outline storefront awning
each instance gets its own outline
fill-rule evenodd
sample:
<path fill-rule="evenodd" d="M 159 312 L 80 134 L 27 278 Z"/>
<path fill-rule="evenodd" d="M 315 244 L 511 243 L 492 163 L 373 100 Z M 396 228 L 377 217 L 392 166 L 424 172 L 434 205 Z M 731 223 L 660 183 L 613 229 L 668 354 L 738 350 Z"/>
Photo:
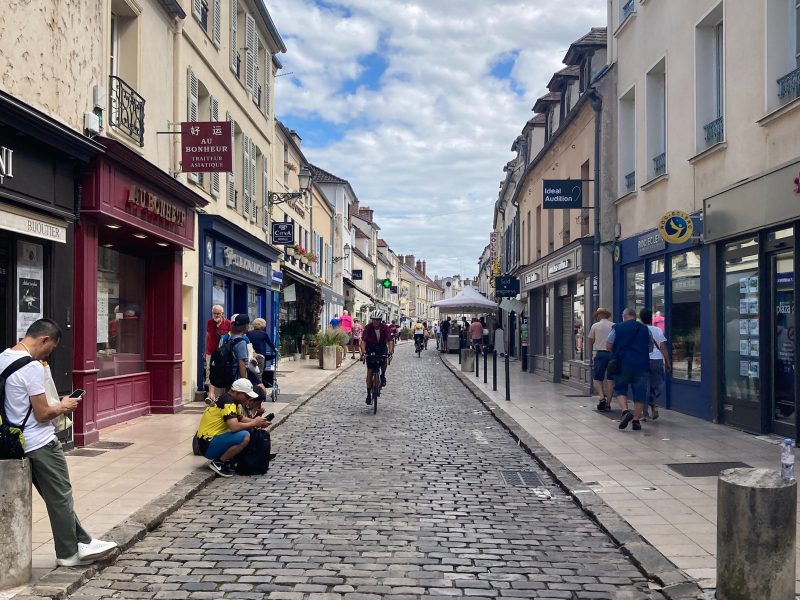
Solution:
<path fill-rule="evenodd" d="M 351 287 L 363 295 L 367 297 L 370 301 L 375 302 L 375 298 L 370 294 L 365 291 L 354 283 L 351 279 L 345 277 L 344 280 L 345 284 Z"/>
<path fill-rule="evenodd" d="M 320 291 L 320 285 L 315 280 L 310 277 L 301 274 L 289 269 L 283 269 L 284 279 L 284 283 L 286 283 L 286 279 L 287 277 L 294 280 L 296 282 L 309 287 L 318 291 Z"/>
<path fill-rule="evenodd" d="M 345 300 L 343 296 L 336 293 L 328 287 L 322 286 L 320 289 L 321 295 L 323 300 L 328 303 L 341 306 L 344 306 Z"/>

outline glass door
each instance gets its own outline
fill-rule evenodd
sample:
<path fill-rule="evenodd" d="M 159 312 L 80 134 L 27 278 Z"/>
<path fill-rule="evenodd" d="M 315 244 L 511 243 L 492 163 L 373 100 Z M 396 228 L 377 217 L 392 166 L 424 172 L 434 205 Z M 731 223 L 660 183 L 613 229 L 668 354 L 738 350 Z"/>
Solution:
<path fill-rule="evenodd" d="M 795 312 L 793 251 L 787 251 L 770 256 L 769 265 L 771 280 L 771 322 L 770 327 L 773 339 L 772 344 L 771 370 L 772 380 L 772 401 L 771 428 L 773 432 L 789 437 L 794 437 L 795 433 L 796 406 L 795 381 Z"/>

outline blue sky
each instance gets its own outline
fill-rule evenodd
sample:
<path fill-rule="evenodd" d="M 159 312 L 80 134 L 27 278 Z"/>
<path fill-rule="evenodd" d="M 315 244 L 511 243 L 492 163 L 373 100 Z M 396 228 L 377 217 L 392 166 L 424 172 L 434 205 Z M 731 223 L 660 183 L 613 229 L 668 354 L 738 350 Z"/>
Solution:
<path fill-rule="evenodd" d="M 531 108 L 560 64 L 568 45 L 594 26 L 606 25 L 606 3 L 602 0 L 373 0 L 265 0 L 289 51 L 280 56 L 286 75 L 278 78 L 275 109 L 279 118 L 302 136 L 304 153 L 311 162 L 350 181 L 362 205 L 372 206 L 383 237 L 397 254 L 412 253 L 427 260 L 429 273 L 473 275 L 492 226 L 492 211 L 505 163 L 513 157 L 509 148 L 532 113 Z"/>

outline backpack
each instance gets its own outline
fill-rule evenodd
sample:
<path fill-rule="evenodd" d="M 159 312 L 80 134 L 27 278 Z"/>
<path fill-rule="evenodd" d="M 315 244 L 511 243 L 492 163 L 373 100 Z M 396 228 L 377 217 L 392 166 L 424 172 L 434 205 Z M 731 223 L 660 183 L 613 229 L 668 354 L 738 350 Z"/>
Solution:
<path fill-rule="evenodd" d="M 0 375 L 0 459 L 23 459 L 25 452 L 25 442 L 23 431 L 32 411 L 32 405 L 28 410 L 22 424 L 18 425 L 13 424 L 8 420 L 5 409 L 5 383 L 11 374 L 33 361 L 33 357 L 27 356 L 18 359 L 9 365 Z"/>
<path fill-rule="evenodd" d="M 270 433 L 262 429 L 254 429 L 249 432 L 250 436 L 249 444 L 245 448 L 236 458 L 236 473 L 240 475 L 262 475 L 267 472 L 269 465 L 269 460 L 271 448 Z"/>
<path fill-rule="evenodd" d="M 236 343 L 245 341 L 243 337 L 238 337 L 230 339 L 215 350 L 210 357 L 209 368 L 209 381 L 213 386 L 226 389 L 230 388 L 234 380 L 234 366 L 236 361 L 233 350 Z"/>

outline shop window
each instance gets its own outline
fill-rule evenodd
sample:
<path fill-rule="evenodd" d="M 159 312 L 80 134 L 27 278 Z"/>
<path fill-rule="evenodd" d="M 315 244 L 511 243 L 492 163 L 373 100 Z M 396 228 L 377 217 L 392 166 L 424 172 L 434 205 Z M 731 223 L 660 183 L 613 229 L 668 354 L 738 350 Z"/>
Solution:
<path fill-rule="evenodd" d="M 625 269 L 625 299 L 624 308 L 633 308 L 638 314 L 639 310 L 645 306 L 645 277 L 644 264 L 640 263 L 635 265 L 630 266 Z"/>
<path fill-rule="evenodd" d="M 582 283 L 578 283 L 575 294 L 573 298 L 573 323 L 574 333 L 573 337 L 574 341 L 573 346 L 573 359 L 577 361 L 584 361 L 584 348 L 585 336 L 584 327 L 585 305 L 585 285 Z"/>
<path fill-rule="evenodd" d="M 544 330 L 545 342 L 545 356 L 551 356 L 550 328 L 550 295 L 545 291 L 544 303 L 545 313 L 545 319 L 544 321 L 545 325 Z"/>
<path fill-rule="evenodd" d="M 145 370 L 144 357 L 144 317 L 143 313 L 145 302 L 143 283 L 146 279 L 145 260 L 127 255 L 106 247 L 100 247 L 98 259 L 97 315 L 97 357 L 98 377 L 103 378 L 137 373 Z"/>
<path fill-rule="evenodd" d="M 254 286 L 248 285 L 247 290 L 247 309 L 251 324 L 254 319 L 264 316 L 261 313 L 260 290 Z"/>
<path fill-rule="evenodd" d="M 223 314 L 228 316 L 226 298 L 227 300 L 227 284 L 225 279 L 220 277 L 213 277 L 212 294 L 212 305 L 219 305 L 223 307 Z"/>
<path fill-rule="evenodd" d="M 701 381 L 701 364 L 700 341 L 701 329 L 700 252 L 695 249 L 671 258 L 671 318 L 669 339 L 672 345 L 673 378 L 695 381 Z"/>

